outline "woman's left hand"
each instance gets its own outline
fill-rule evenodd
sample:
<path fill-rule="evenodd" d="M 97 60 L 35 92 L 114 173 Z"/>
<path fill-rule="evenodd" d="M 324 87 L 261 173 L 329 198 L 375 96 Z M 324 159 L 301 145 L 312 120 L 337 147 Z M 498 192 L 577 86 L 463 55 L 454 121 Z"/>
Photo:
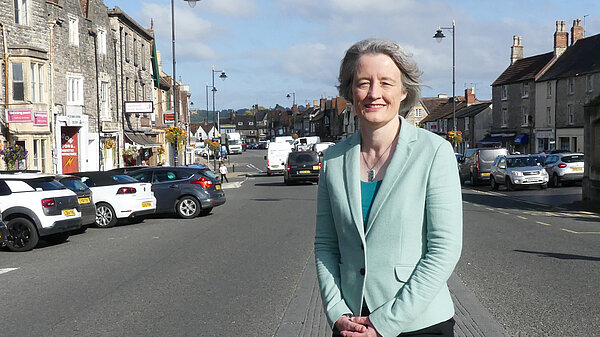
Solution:
<path fill-rule="evenodd" d="M 350 318 L 351 321 L 356 323 L 361 324 L 367 327 L 367 331 L 363 332 L 358 332 L 342 331 L 342 336 L 349 337 L 382 337 L 376 330 L 370 320 L 367 316 L 358 316 Z"/>

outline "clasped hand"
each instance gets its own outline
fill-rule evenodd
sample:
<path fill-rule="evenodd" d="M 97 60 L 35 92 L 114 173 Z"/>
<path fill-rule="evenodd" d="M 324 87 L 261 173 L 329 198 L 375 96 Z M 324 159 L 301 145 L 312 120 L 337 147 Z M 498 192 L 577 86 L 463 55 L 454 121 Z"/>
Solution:
<path fill-rule="evenodd" d="M 343 316 L 338 319 L 336 323 L 336 327 L 340 330 L 340 334 L 345 337 L 381 337 L 372 324 L 368 317 L 364 316 L 358 317 L 351 317 Z"/>

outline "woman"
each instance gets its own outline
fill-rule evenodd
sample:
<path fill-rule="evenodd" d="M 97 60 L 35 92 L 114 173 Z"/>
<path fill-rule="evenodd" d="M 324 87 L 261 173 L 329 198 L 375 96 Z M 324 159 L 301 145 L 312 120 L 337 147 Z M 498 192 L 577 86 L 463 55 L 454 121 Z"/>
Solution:
<path fill-rule="evenodd" d="M 324 309 L 335 336 L 426 336 L 432 334 L 453 337 L 454 307 L 446 283 L 459 258 L 462 244 L 462 201 L 455 156 L 451 145 L 439 136 L 411 125 L 399 116 L 409 111 L 420 99 L 420 73 L 417 66 L 395 42 L 372 39 L 356 43 L 347 51 L 340 68 L 339 93 L 353 104 L 354 112 L 360 120 L 360 131 L 326 152 L 319 184 L 315 247 L 316 266 Z"/>

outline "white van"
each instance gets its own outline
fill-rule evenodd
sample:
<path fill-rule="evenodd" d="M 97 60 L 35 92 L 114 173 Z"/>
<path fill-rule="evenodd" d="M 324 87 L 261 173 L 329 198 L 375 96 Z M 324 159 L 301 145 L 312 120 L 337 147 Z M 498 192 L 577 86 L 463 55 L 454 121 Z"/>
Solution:
<path fill-rule="evenodd" d="M 284 171 L 288 155 L 292 150 L 288 142 L 283 142 L 279 143 L 275 142 L 271 142 L 267 150 L 267 154 L 264 158 L 266 159 L 266 163 L 267 175 L 270 175 L 274 173 L 283 173 Z"/>
<path fill-rule="evenodd" d="M 308 137 L 300 137 L 294 140 L 293 142 L 293 146 L 296 152 L 297 151 L 308 151 L 309 149 L 313 144 L 320 143 L 320 137 L 318 136 L 310 136 Z"/>

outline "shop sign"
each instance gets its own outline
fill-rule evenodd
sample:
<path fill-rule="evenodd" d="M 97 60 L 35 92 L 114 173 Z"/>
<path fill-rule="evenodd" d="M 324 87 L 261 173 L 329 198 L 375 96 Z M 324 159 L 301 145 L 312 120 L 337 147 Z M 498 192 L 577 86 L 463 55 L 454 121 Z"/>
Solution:
<path fill-rule="evenodd" d="M 153 102 L 151 101 L 133 101 L 129 102 L 125 102 L 125 113 L 153 113 Z"/>
<path fill-rule="evenodd" d="M 67 173 L 78 172 L 78 132 L 79 128 L 73 127 L 62 127 L 61 142 L 62 164 L 62 172 L 66 174 Z"/>
<path fill-rule="evenodd" d="M 6 112 L 6 120 L 8 123 L 21 122 L 31 122 L 32 120 L 32 111 L 30 110 L 16 109 L 7 109 Z"/>
<path fill-rule="evenodd" d="M 163 113 L 163 115 L 164 123 L 168 123 L 170 124 L 174 123 L 174 113 Z"/>
<path fill-rule="evenodd" d="M 46 111 L 33 111 L 34 118 L 33 123 L 34 126 L 48 126 L 48 112 Z"/>

